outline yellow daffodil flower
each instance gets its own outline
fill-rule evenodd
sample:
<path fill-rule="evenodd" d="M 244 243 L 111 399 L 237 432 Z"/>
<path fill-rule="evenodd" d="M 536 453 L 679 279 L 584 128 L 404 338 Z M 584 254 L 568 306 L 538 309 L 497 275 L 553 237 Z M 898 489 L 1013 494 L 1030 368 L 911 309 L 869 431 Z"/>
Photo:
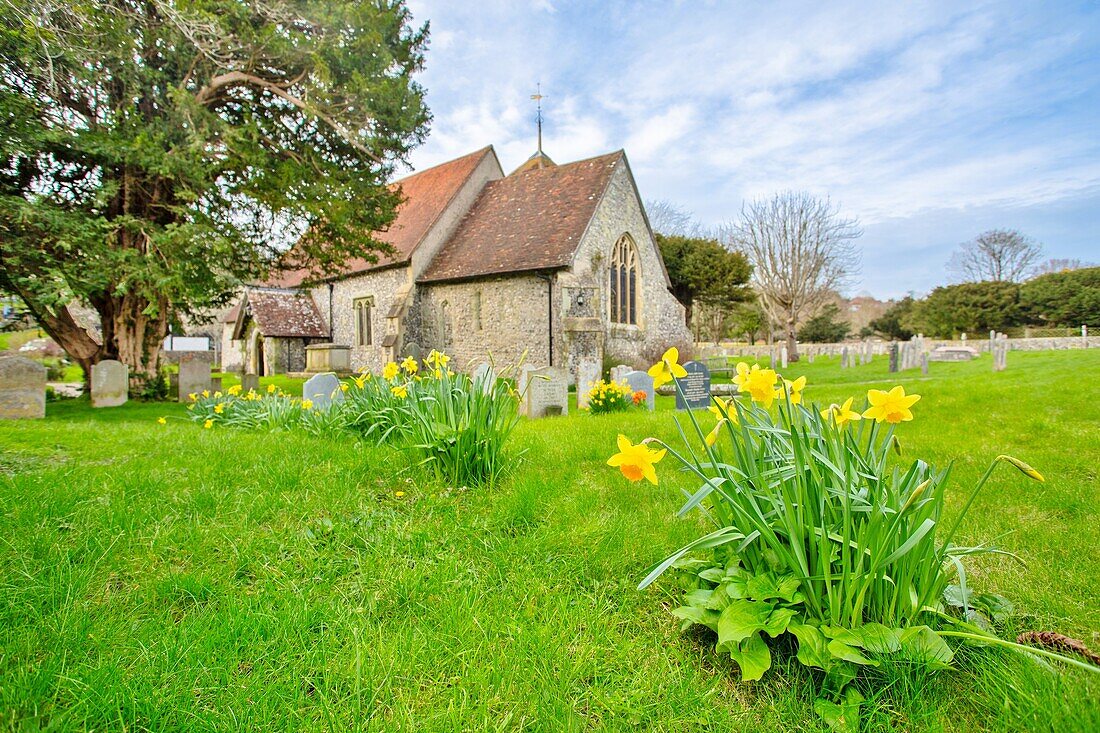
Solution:
<path fill-rule="evenodd" d="M 654 378 L 654 389 L 670 382 L 675 378 L 681 378 L 686 376 L 686 370 L 678 362 L 679 355 L 677 348 L 673 347 L 667 350 L 663 355 L 660 362 L 654 365 L 648 370 L 648 374 Z"/>
<path fill-rule="evenodd" d="M 391 388 L 391 393 L 397 397 L 403 399 L 407 398 L 408 394 L 407 387 L 404 385 L 397 385 Z"/>
<path fill-rule="evenodd" d="M 625 435 L 620 434 L 616 440 L 620 452 L 614 455 L 607 461 L 607 465 L 620 468 L 621 473 L 630 481 L 637 482 L 644 478 L 655 485 L 659 484 L 654 466 L 666 455 L 666 449 L 654 450 L 650 449 L 643 443 L 634 446 Z"/>
<path fill-rule="evenodd" d="M 725 418 L 721 418 L 717 423 L 713 429 L 705 437 L 705 442 L 708 447 L 714 447 L 722 427 L 728 420 Z"/>
<path fill-rule="evenodd" d="M 214 407 L 214 411 L 218 414 L 222 414 L 224 411 L 224 403 L 217 403 Z"/>
<path fill-rule="evenodd" d="M 408 356 L 401 362 L 401 367 L 409 374 L 415 374 L 419 368 L 417 361 L 410 356 Z"/>
<path fill-rule="evenodd" d="M 222 396 L 222 392 L 220 391 L 216 391 L 213 396 L 216 398 L 221 398 Z"/>
<path fill-rule="evenodd" d="M 851 409 L 854 398 L 850 397 L 841 405 L 833 404 L 821 411 L 822 417 L 828 419 L 831 415 L 837 427 L 842 427 L 849 422 L 862 420 L 862 417 L 860 413 Z"/>
<path fill-rule="evenodd" d="M 720 420 L 724 419 L 728 419 L 734 424 L 739 424 L 736 410 L 732 402 L 732 398 L 713 397 L 714 404 L 710 405 L 708 410 Z"/>
<path fill-rule="evenodd" d="M 910 408 L 920 399 L 920 395 L 906 395 L 903 386 L 898 385 L 888 392 L 880 390 L 869 390 L 868 397 L 871 406 L 863 412 L 863 417 L 874 419 L 878 422 L 887 422 L 893 424 L 913 420 L 913 415 Z"/>
<path fill-rule="evenodd" d="M 786 387 L 792 405 L 796 405 L 800 404 L 802 397 L 802 391 L 806 384 L 806 377 L 802 376 L 793 381 L 784 379 L 784 383 Z"/>
<path fill-rule="evenodd" d="M 340 388 L 341 392 L 347 392 L 350 386 L 346 383 L 341 383 Z"/>
<path fill-rule="evenodd" d="M 370 376 L 369 373 L 364 373 L 359 376 L 352 379 L 358 389 L 363 389 Z"/>
<path fill-rule="evenodd" d="M 267 388 L 267 393 L 270 394 L 274 393 L 277 390 L 276 385 L 272 384 L 269 384 Z"/>
<path fill-rule="evenodd" d="M 402 491 L 398 491 L 393 495 L 397 498 L 403 498 L 406 494 L 406 492 Z"/>
<path fill-rule="evenodd" d="M 188 396 L 190 401 L 195 402 L 193 401 L 197 401 L 198 398 L 196 393 L 190 393 Z"/>
<path fill-rule="evenodd" d="M 311 410 L 313 406 L 312 400 L 307 399 L 303 399 L 301 403 L 302 410 Z"/>
<path fill-rule="evenodd" d="M 385 365 L 382 374 L 384 379 L 391 380 L 397 376 L 400 368 L 396 362 L 390 362 Z"/>
<path fill-rule="evenodd" d="M 206 419 L 203 425 L 204 429 L 211 429 L 214 423 L 213 419 Z"/>
<path fill-rule="evenodd" d="M 161 425 L 166 425 L 167 421 L 165 417 L 164 418 L 163 416 L 158 418 L 157 422 Z"/>
<path fill-rule="evenodd" d="M 228 395 L 236 396 L 240 394 L 242 390 L 242 385 L 238 384 L 237 385 L 233 385 L 228 388 L 227 391 Z"/>
<path fill-rule="evenodd" d="M 770 407 L 776 396 L 776 385 L 779 377 L 773 369 L 761 369 L 758 364 L 753 364 L 750 368 L 745 362 L 740 362 L 736 366 L 737 373 L 733 381 L 739 386 L 739 391 L 749 394 L 753 401 L 761 403 L 766 408 Z"/>
<path fill-rule="evenodd" d="M 210 394 L 209 390 L 203 390 L 202 393 L 201 393 L 204 398 L 210 396 Z"/>

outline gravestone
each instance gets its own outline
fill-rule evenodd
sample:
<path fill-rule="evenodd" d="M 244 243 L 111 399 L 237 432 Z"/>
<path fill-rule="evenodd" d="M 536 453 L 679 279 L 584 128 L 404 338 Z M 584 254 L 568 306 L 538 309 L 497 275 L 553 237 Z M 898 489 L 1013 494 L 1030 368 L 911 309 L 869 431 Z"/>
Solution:
<path fill-rule="evenodd" d="M 633 370 L 631 366 L 621 364 L 611 368 L 609 377 L 611 382 L 621 382 L 625 376 Z"/>
<path fill-rule="evenodd" d="M 978 357 L 978 352 L 972 348 L 966 347 L 941 346 L 933 350 L 930 355 L 930 361 L 969 361 Z"/>
<path fill-rule="evenodd" d="M 521 374 L 520 386 L 521 400 L 520 413 L 532 418 L 539 418 L 554 415 L 568 414 L 568 390 L 567 377 L 563 371 L 554 367 L 534 368 L 526 367 Z"/>
<path fill-rule="evenodd" d="M 405 347 L 405 354 L 411 357 L 419 363 L 421 360 L 421 348 L 417 342 L 409 342 Z"/>
<path fill-rule="evenodd" d="M 495 385 L 496 379 L 495 373 L 489 363 L 482 362 L 472 371 L 471 378 L 474 386 L 479 387 L 484 394 L 488 394 L 492 390 Z"/>
<path fill-rule="evenodd" d="M 303 399 L 311 400 L 313 404 L 313 409 L 322 410 L 327 410 L 333 402 L 344 402 L 344 394 L 340 387 L 340 381 L 332 371 L 313 376 L 303 384 Z"/>
<path fill-rule="evenodd" d="M 577 405 L 580 409 L 586 408 L 589 402 L 588 393 L 594 385 L 601 381 L 601 362 L 589 356 L 580 356 L 576 362 L 576 383 Z"/>
<path fill-rule="evenodd" d="M 849 367 L 848 361 L 849 355 L 848 348 L 846 347 L 842 347 L 841 354 L 841 363 L 840 365 L 842 369 Z"/>
<path fill-rule="evenodd" d="M 125 404 L 128 399 L 128 367 L 120 361 L 114 360 L 104 360 L 92 365 L 91 384 L 91 403 L 93 408 L 110 407 L 116 407 Z"/>
<path fill-rule="evenodd" d="M 651 411 L 655 409 L 655 399 L 654 378 L 644 371 L 631 371 L 624 376 L 623 381 L 630 386 L 632 392 L 637 392 L 641 391 L 646 393 L 646 402 L 647 408 Z"/>
<path fill-rule="evenodd" d="M 693 409 L 705 409 L 710 406 L 711 398 L 710 372 L 703 363 L 696 361 L 689 361 L 682 366 L 688 374 L 676 380 L 679 387 L 676 393 L 676 409 L 680 410 Z"/>
<path fill-rule="evenodd" d="M 178 397 L 181 402 L 188 401 L 188 395 L 193 393 L 197 394 L 209 389 L 211 385 L 211 367 L 213 360 L 213 351 L 190 351 L 188 352 L 179 352 L 179 366 Z"/>
<path fill-rule="evenodd" d="M 894 373 L 898 372 L 899 368 L 898 358 L 899 360 L 899 344 L 896 342 L 891 342 L 889 348 L 889 372 Z"/>
<path fill-rule="evenodd" d="M 223 377 L 214 377 L 212 376 L 210 380 L 210 390 L 213 392 L 219 392 L 222 390 L 223 382 Z"/>
<path fill-rule="evenodd" d="M 788 366 L 788 352 L 786 346 L 782 346 L 780 350 L 780 360 L 781 368 L 786 369 Z"/>
<path fill-rule="evenodd" d="M 241 387 L 243 393 L 248 393 L 250 390 L 259 392 L 260 388 L 259 381 L 259 376 L 255 374 L 241 374 Z"/>
<path fill-rule="evenodd" d="M 20 356 L 0 356 L 0 419 L 44 418 L 45 406 L 46 368 L 37 362 Z"/>
<path fill-rule="evenodd" d="M 927 375 L 929 370 L 928 361 L 928 353 L 921 353 L 921 369 L 922 375 Z"/>

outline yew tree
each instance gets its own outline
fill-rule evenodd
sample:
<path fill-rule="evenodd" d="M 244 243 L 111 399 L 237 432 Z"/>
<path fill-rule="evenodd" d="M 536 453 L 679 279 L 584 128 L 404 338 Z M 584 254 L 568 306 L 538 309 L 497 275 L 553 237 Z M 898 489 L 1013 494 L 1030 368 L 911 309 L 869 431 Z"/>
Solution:
<path fill-rule="evenodd" d="M 334 272 L 347 257 L 373 258 L 386 247 L 368 236 L 391 222 L 400 196 L 385 186 L 394 169 L 426 135 L 429 114 L 414 76 L 423 66 L 428 26 L 415 27 L 403 2 L 380 0 L 99 0 L 6 0 L 0 7 L 0 111 L 0 289 L 19 295 L 45 330 L 88 372 L 92 363 L 114 357 L 129 365 L 135 385 L 156 374 L 159 347 L 172 320 L 226 304 L 240 283 L 265 276 L 275 266 L 307 266 L 318 275 Z M 101 334 L 89 333 L 69 309 L 79 302 L 98 312 Z M 281 254 L 290 241 L 298 241 L 293 262 Z"/>

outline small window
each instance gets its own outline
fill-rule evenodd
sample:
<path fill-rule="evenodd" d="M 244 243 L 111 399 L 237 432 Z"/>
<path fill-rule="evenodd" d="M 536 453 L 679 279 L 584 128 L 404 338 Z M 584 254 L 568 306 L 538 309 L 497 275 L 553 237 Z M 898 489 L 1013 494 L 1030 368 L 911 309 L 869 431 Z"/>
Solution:
<path fill-rule="evenodd" d="M 612 255 L 609 271 L 610 278 L 609 291 L 610 301 L 609 316 L 612 323 L 637 325 L 637 288 L 639 283 L 637 250 L 629 235 L 625 234 L 616 242 Z"/>
<path fill-rule="evenodd" d="M 356 344 L 359 346 L 371 346 L 373 341 L 372 313 L 375 299 L 371 296 L 355 299 L 353 304 L 354 308 L 356 328 Z"/>
<path fill-rule="evenodd" d="M 481 291 L 479 290 L 474 292 L 473 297 L 473 318 L 475 330 L 480 331 L 482 330 L 482 304 Z"/>

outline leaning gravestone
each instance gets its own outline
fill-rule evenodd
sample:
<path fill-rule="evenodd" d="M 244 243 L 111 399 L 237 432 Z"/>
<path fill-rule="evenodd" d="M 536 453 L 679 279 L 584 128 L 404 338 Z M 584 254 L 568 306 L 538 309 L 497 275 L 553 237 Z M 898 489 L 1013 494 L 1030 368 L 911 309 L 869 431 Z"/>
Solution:
<path fill-rule="evenodd" d="M 421 348 L 417 342 L 410 342 L 405 345 L 405 355 L 412 357 L 415 361 L 420 362 L 421 360 Z"/>
<path fill-rule="evenodd" d="M 45 406 L 46 368 L 39 363 L 24 357 L 12 356 L 0 356 L 0 419 L 44 418 Z"/>
<path fill-rule="evenodd" d="M 531 418 L 539 418 L 554 415 L 568 414 L 568 390 L 567 377 L 562 370 L 552 367 L 546 367 L 539 369 L 525 368 L 521 378 L 521 413 Z"/>
<path fill-rule="evenodd" d="M 471 379 L 474 386 L 480 388 L 483 394 L 488 394 L 495 387 L 496 376 L 494 371 L 489 363 L 483 362 L 477 365 L 471 374 Z"/>
<path fill-rule="evenodd" d="M 116 407 L 125 404 L 128 399 L 128 369 L 126 365 L 116 360 L 104 360 L 92 365 L 91 382 L 91 403 L 93 408 L 110 407 Z"/>
<path fill-rule="evenodd" d="M 322 410 L 328 409 L 333 402 L 344 402 L 344 395 L 337 377 L 334 373 L 328 372 L 313 376 L 303 384 L 303 399 L 312 401 L 313 409 Z"/>
<path fill-rule="evenodd" d="M 682 365 L 686 372 L 685 376 L 676 380 L 679 388 L 676 392 L 676 409 L 680 410 L 691 409 L 705 409 L 709 407 L 711 399 L 711 386 L 710 373 L 705 364 L 697 361 L 691 361 Z"/>
<path fill-rule="evenodd" d="M 632 371 L 625 375 L 623 381 L 628 384 L 633 392 L 637 392 L 641 391 L 646 393 L 646 404 L 649 410 L 655 410 L 655 399 L 654 378 L 647 373 L 642 371 Z"/>
<path fill-rule="evenodd" d="M 601 379 L 601 364 L 596 359 L 582 357 L 577 360 L 576 369 L 576 384 L 577 404 L 579 409 L 587 408 L 589 401 L 588 393 Z"/>
<path fill-rule="evenodd" d="M 241 374 L 241 388 L 244 393 L 248 393 L 250 391 L 254 391 L 259 392 L 259 376 L 255 374 Z"/>
<path fill-rule="evenodd" d="M 210 390 L 213 392 L 219 392 L 222 390 L 223 382 L 223 377 L 213 377 L 212 375 L 210 382 Z"/>
<path fill-rule="evenodd" d="M 181 402 L 188 401 L 188 395 L 193 393 L 197 394 L 209 389 L 211 384 L 211 367 L 213 360 L 213 351 L 191 351 L 179 353 L 178 397 Z"/>

